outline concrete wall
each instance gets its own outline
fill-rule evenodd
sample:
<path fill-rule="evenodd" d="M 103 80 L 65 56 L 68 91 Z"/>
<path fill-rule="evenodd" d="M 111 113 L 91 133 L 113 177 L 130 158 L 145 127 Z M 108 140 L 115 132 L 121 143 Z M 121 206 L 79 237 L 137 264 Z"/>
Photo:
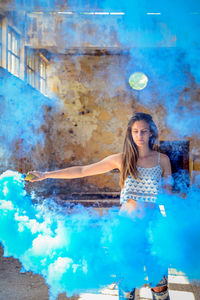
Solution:
<path fill-rule="evenodd" d="M 200 172 L 200 161 L 199 157 L 200 141 L 198 136 L 179 136 L 167 126 L 166 119 L 167 114 L 165 106 L 156 101 L 149 108 L 142 106 L 138 94 L 133 91 L 127 82 L 131 71 L 127 69 L 130 58 L 127 53 L 119 55 L 99 52 L 94 55 L 53 55 L 48 66 L 48 87 L 49 99 L 56 96 L 61 105 L 58 111 L 50 111 L 46 110 L 43 123 L 40 128 L 44 133 L 45 146 L 37 145 L 29 152 L 23 149 L 23 143 L 17 141 L 13 149 L 11 165 L 21 172 L 26 172 L 33 169 L 52 170 L 77 165 L 83 165 L 96 162 L 108 155 L 122 151 L 125 132 L 128 120 L 134 112 L 139 111 L 150 113 L 158 126 L 160 134 L 160 140 L 190 140 L 190 168 L 191 182 L 198 180 Z M 51 194 L 55 191 L 59 194 L 84 191 L 119 191 L 119 174 L 113 171 L 107 174 L 72 180 L 58 180 L 49 182 L 39 183 L 38 188 L 43 193 Z M 199 90 L 193 91 L 193 102 L 198 104 Z M 36 92 L 29 87 L 23 87 L 32 96 Z M 37 104 L 41 103 L 38 92 Z M 20 79 L 20 89 L 23 82 Z M 2 157 L 2 164 L 6 161 Z M 2 165 L 2 170 L 6 167 Z"/>
<path fill-rule="evenodd" d="M 40 14 L 32 12 L 27 14 L 27 21 L 26 25 L 27 31 L 27 44 L 32 46 L 35 48 L 47 48 L 52 51 L 58 53 L 66 53 L 69 49 L 89 47 L 98 48 L 120 47 L 119 37 L 117 36 L 117 32 L 119 29 L 119 25 L 123 18 L 121 15 L 89 15 L 69 12 L 69 14 L 54 11 L 54 12 L 45 13 L 41 12 Z"/>
<path fill-rule="evenodd" d="M 128 120 L 134 112 L 139 111 L 151 113 L 160 131 L 160 140 L 189 140 L 191 149 L 190 166 L 190 173 L 193 169 L 192 152 L 198 148 L 196 137 L 186 136 L 181 138 L 166 126 L 166 112 L 165 107 L 152 102 L 151 110 L 139 104 L 138 98 L 128 84 L 128 76 L 127 67 L 129 60 L 129 55 L 111 55 L 63 55 L 52 57 L 48 70 L 48 74 L 49 94 L 52 90 L 63 104 L 62 111 L 55 117 L 52 138 L 53 152 L 51 169 L 60 168 L 75 165 L 81 165 L 93 163 L 109 155 L 122 151 L 125 132 Z M 71 190 L 115 190 L 119 190 L 119 174 L 113 173 L 86 178 L 79 180 L 73 180 L 67 183 Z M 197 162 L 195 162 L 195 168 L 197 168 Z"/>
<path fill-rule="evenodd" d="M 99 56 L 88 55 L 72 56 L 68 55 L 55 58 L 51 60 L 48 70 L 48 82 L 49 86 L 61 101 L 64 105 L 62 111 L 55 119 L 53 139 L 54 151 L 54 160 L 51 167 L 56 168 L 80 164 L 80 165 L 93 163 L 109 155 L 122 151 L 124 134 L 128 120 L 136 106 L 134 97 L 126 82 L 126 73 L 123 66 L 127 63 L 128 56 L 111 55 Z M 84 183 L 84 189 L 87 185 L 94 189 L 109 189 L 114 190 L 119 189 L 119 174 L 108 174 L 82 179 Z"/>
<path fill-rule="evenodd" d="M 40 126 L 44 133 L 45 144 L 43 148 L 38 144 L 34 149 L 28 153 L 22 149 L 20 138 L 13 148 L 12 163 L 20 172 L 25 172 L 31 169 L 52 170 L 69 166 L 89 164 L 97 161 L 108 155 L 122 151 L 124 136 L 128 120 L 134 112 L 139 111 L 150 113 L 158 126 L 160 134 L 160 140 L 190 140 L 190 169 L 191 181 L 197 181 L 200 175 L 200 141 L 197 135 L 184 135 L 180 136 L 167 126 L 166 120 L 167 112 L 164 101 L 157 101 L 157 81 L 150 93 L 154 95 L 154 102 L 147 106 L 141 105 L 140 96 L 131 89 L 128 83 L 128 78 L 134 67 L 134 62 L 130 62 L 130 57 L 121 44 L 116 34 L 117 28 L 117 18 L 123 18 L 123 16 L 100 16 L 96 17 L 92 16 L 68 16 L 56 13 L 28 13 L 20 11 L 22 18 L 17 17 L 16 12 L 7 12 L 6 7 L 0 6 L 0 12 L 8 17 L 3 19 L 3 30 L 2 35 L 6 37 L 6 28 L 10 25 L 18 32 L 22 32 L 21 53 L 21 69 L 20 78 L 24 80 L 24 46 L 28 45 L 33 48 L 46 49 L 54 53 L 49 63 L 47 72 L 48 78 L 48 94 L 49 98 L 56 96 L 61 104 L 61 109 L 57 112 L 51 113 L 47 108 L 44 117 L 44 124 Z M 119 173 L 112 172 L 107 174 L 69 181 L 56 181 L 55 186 L 63 192 L 79 191 L 110 190 L 114 191 L 119 190 Z M 182 107 L 187 106 L 188 109 L 193 109 L 193 104 L 198 108 L 200 90 L 194 83 L 192 87 L 185 87 L 185 91 L 192 100 L 187 102 L 180 99 L 177 109 L 177 115 Z M 6 40 L 3 46 L 2 67 L 6 69 Z M 109 26 L 105 27 L 101 19 L 110 18 L 111 22 L 106 21 Z M 45 189 L 49 186 L 49 191 L 54 188 L 53 184 L 46 184 Z M 2 156 L 2 170 L 4 167 L 4 160 Z M 158 47 L 155 51 L 160 51 Z"/>

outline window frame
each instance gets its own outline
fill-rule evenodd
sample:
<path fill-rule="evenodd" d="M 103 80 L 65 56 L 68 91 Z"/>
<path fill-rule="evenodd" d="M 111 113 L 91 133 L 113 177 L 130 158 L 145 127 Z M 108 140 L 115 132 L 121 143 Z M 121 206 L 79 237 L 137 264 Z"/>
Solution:
<path fill-rule="evenodd" d="M 39 88 L 41 93 L 46 94 L 47 92 L 47 60 L 40 51 L 39 56 Z M 44 77 L 41 71 L 41 66 L 44 66 Z"/>
<path fill-rule="evenodd" d="M 37 74 L 36 61 L 35 50 L 33 48 L 27 47 L 25 49 L 25 78 L 26 82 L 35 88 L 38 88 L 37 79 Z M 33 66 L 30 62 L 30 58 L 34 59 L 33 60 Z M 32 77 L 30 77 L 30 73 L 31 74 L 33 75 L 33 79 L 32 81 Z"/>
<path fill-rule="evenodd" d="M 46 94 L 47 88 L 47 65 L 48 61 L 43 54 L 39 51 L 32 48 L 26 47 L 25 52 L 25 76 L 26 82 L 32 86 L 33 87 L 39 90 L 41 93 Z M 30 74 L 32 74 L 33 78 L 31 78 Z M 43 69 L 40 68 L 43 66 Z"/>
<path fill-rule="evenodd" d="M 8 26 L 7 31 L 7 40 L 6 44 L 7 52 L 7 58 L 6 67 L 9 72 L 15 76 L 19 77 L 20 75 L 20 34 L 19 34 L 10 26 Z M 14 68 L 13 65 L 13 60 L 14 62 Z M 10 38 L 9 36 L 10 33 Z M 16 52 L 15 50 L 16 47 Z M 13 49 L 14 47 L 14 51 Z M 16 63 L 17 61 L 17 65 Z M 15 43 L 17 44 L 14 44 Z"/>

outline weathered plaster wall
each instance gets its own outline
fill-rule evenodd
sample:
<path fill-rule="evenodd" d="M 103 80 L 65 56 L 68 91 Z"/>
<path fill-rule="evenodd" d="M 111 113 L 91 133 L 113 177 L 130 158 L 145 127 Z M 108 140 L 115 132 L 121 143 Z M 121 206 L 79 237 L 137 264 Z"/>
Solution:
<path fill-rule="evenodd" d="M 61 111 L 52 117 L 50 112 L 45 113 L 45 122 L 41 128 L 45 136 L 45 148 L 38 144 L 29 154 L 25 153 L 20 154 L 21 160 L 16 156 L 19 151 L 23 152 L 20 139 L 13 151 L 12 161 L 19 165 L 18 170 L 23 172 L 40 167 L 40 169 L 55 169 L 80 164 L 87 164 L 95 162 L 110 154 L 116 153 L 122 150 L 124 135 L 128 120 L 134 111 L 140 111 L 151 113 L 159 129 L 160 135 L 160 140 L 178 140 L 182 139 L 190 141 L 190 175 L 200 176 L 200 141 L 198 136 L 186 134 L 180 136 L 167 126 L 166 119 L 167 111 L 163 105 L 156 100 L 157 94 L 156 85 L 154 90 L 155 100 L 150 109 L 140 104 L 140 100 L 128 84 L 128 77 L 133 70 L 128 69 L 130 57 L 124 53 L 119 53 L 122 49 L 117 36 L 115 35 L 117 23 L 113 21 L 109 22 L 109 26 L 105 27 L 102 21 L 86 16 L 77 17 L 77 15 L 63 17 L 58 14 L 49 12 L 48 14 L 28 14 L 28 19 L 26 38 L 26 45 L 35 48 L 46 49 L 55 53 L 66 53 L 52 56 L 47 72 L 49 97 L 54 93 L 63 105 Z M 119 175 L 116 173 L 108 174 L 64 182 L 58 181 L 58 185 L 64 186 L 68 191 L 81 189 L 90 190 L 100 189 L 107 190 L 119 190 Z M 195 106 L 199 110 L 200 89 L 194 83 L 194 87 L 185 87 L 184 93 L 189 95 L 191 100 L 186 102 L 180 98 L 177 108 L 177 117 L 181 111 L 182 107 L 186 106 L 191 109 Z M 13 25 L 23 32 L 22 19 L 6 13 L 9 20 L 8 24 Z M 105 49 L 116 52 L 114 54 L 106 55 Z M 23 65 L 20 73 L 25 73 Z M 21 66 L 24 61 L 22 52 Z M 156 53 L 161 48 L 155 48 Z M 81 50 L 85 55 L 80 55 Z M 4 7 L 0 8 L 4 13 Z M 25 16 L 23 11 L 21 16 Z"/>
<path fill-rule="evenodd" d="M 122 151 L 125 132 L 128 120 L 133 113 L 137 111 L 141 111 L 151 113 L 159 129 L 160 135 L 160 140 L 189 140 L 191 153 L 190 160 L 190 173 L 198 167 L 198 161 L 193 159 L 194 157 L 193 153 L 199 149 L 197 136 L 179 136 L 168 127 L 166 123 L 166 118 L 167 112 L 164 106 L 160 105 L 155 101 L 152 105 L 150 110 L 140 104 L 134 92 L 128 85 L 128 78 L 129 74 L 127 68 L 129 60 L 129 55 L 63 55 L 52 57 L 48 69 L 48 77 L 49 93 L 54 92 L 63 104 L 62 110 L 55 116 L 52 136 L 53 144 L 51 169 L 61 168 L 69 166 L 89 164 L 100 160 L 108 155 Z M 69 190 L 119 190 L 119 174 L 115 173 L 108 173 L 104 175 L 94 176 L 78 180 L 73 180 L 67 183 Z M 199 97 L 198 91 L 194 97 L 194 101 L 198 101 Z"/>
<path fill-rule="evenodd" d="M 28 14 L 27 25 L 28 42 L 32 45 L 34 45 L 34 48 L 44 48 L 48 48 L 57 53 L 66 53 L 66 49 L 73 48 L 93 47 L 96 48 L 120 47 L 120 43 L 117 36 L 117 31 L 119 31 L 120 23 L 124 16 L 108 15 L 110 16 L 102 15 L 95 15 L 95 16 L 77 13 L 73 12 L 73 14 L 66 14 L 51 12 L 38 14 L 33 12 Z"/>
<path fill-rule="evenodd" d="M 136 100 L 133 90 L 129 87 L 128 82 L 126 66 L 129 59 L 128 55 L 106 55 L 102 56 L 84 55 L 77 56 L 65 55 L 52 59 L 48 69 L 48 83 L 50 87 L 64 105 L 62 111 L 56 117 L 54 121 L 53 146 L 53 151 L 54 155 L 51 167 L 52 169 L 76 165 L 81 165 L 93 163 L 109 155 L 122 151 L 123 144 L 127 122 L 134 111 L 138 111 L 149 112 L 146 108 L 139 105 Z M 119 190 L 119 174 L 113 173 L 89 177 L 79 180 L 73 180 L 70 184 L 73 190 L 73 185 L 77 187 L 76 182 L 81 183 L 83 189 L 90 189 L 95 190 L 102 189 Z M 162 108 L 155 106 L 152 112 L 158 125 L 162 128 L 164 120 L 163 117 L 164 112 Z"/>
<path fill-rule="evenodd" d="M 97 161 L 111 154 L 116 153 L 122 150 L 124 133 L 126 128 L 127 121 L 132 113 L 135 102 L 135 98 L 127 85 L 124 67 L 127 61 L 127 57 L 116 55 L 95 56 L 91 55 L 77 56 L 70 56 L 66 55 L 52 59 L 48 71 L 48 84 L 53 91 L 64 104 L 62 112 L 55 118 L 53 141 L 55 155 L 52 168 L 81 164 L 89 164 Z M 108 174 L 82 179 L 85 184 L 93 184 L 95 189 L 102 188 L 109 188 L 113 190 L 119 189 L 119 176 L 116 174 Z"/>
<path fill-rule="evenodd" d="M 44 124 L 40 127 L 44 133 L 45 141 L 44 148 L 39 144 L 29 152 L 24 150 L 21 140 L 16 144 L 16 148 L 13 150 L 12 161 L 19 172 L 26 172 L 33 169 L 48 170 L 53 170 L 70 166 L 90 164 L 98 161 L 109 155 L 122 151 L 125 132 L 128 120 L 134 112 L 139 111 L 150 113 L 158 126 L 160 134 L 160 140 L 190 140 L 190 174 L 193 176 L 192 181 L 197 180 L 200 173 L 199 153 L 200 145 L 199 137 L 194 135 L 192 136 L 185 135 L 179 136 L 167 126 L 166 119 L 167 112 L 164 106 L 156 101 L 152 104 L 150 110 L 140 104 L 138 94 L 131 89 L 128 83 L 128 78 L 131 72 L 126 68 L 129 64 L 129 54 L 113 55 L 91 55 L 58 55 L 51 58 L 47 71 L 48 75 L 48 86 L 49 98 L 56 96 L 62 105 L 57 113 L 46 110 L 44 117 Z M 72 180 L 56 180 L 50 183 L 47 181 L 37 184 L 42 193 L 69 193 L 79 191 L 95 191 L 99 190 L 110 191 L 115 191 L 119 190 L 119 173 L 113 172 L 107 174 Z M 193 104 L 189 102 L 187 105 L 195 105 L 199 103 L 199 90 L 197 87 L 196 90 L 186 91 L 193 94 Z M 183 105 L 181 98 L 178 105 Z M 179 111 L 177 106 L 177 116 Z M 20 160 L 18 153 L 20 150 Z"/>

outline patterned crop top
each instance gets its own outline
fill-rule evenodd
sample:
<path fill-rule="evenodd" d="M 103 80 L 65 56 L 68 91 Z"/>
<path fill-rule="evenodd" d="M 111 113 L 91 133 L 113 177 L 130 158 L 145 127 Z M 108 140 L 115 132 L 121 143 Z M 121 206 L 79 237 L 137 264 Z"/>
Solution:
<path fill-rule="evenodd" d="M 132 199 L 138 201 L 155 203 L 156 201 L 157 195 L 159 190 L 162 173 L 162 169 L 160 165 L 160 154 L 159 152 L 158 159 L 158 165 L 155 166 L 150 168 L 145 168 L 137 166 L 137 169 L 139 173 L 139 178 L 137 179 L 133 178 L 129 174 L 125 181 L 125 183 L 123 189 L 121 190 L 120 201 L 121 204 L 125 203 L 128 199 Z"/>

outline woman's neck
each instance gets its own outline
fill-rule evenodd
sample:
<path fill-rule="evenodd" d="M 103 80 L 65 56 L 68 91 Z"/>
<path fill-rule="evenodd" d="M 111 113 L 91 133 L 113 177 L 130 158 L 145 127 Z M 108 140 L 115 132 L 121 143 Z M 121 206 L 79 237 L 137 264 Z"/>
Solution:
<path fill-rule="evenodd" d="M 147 157 L 145 156 L 151 155 L 149 154 L 153 151 L 148 147 L 138 147 L 139 157 L 140 158 Z"/>

